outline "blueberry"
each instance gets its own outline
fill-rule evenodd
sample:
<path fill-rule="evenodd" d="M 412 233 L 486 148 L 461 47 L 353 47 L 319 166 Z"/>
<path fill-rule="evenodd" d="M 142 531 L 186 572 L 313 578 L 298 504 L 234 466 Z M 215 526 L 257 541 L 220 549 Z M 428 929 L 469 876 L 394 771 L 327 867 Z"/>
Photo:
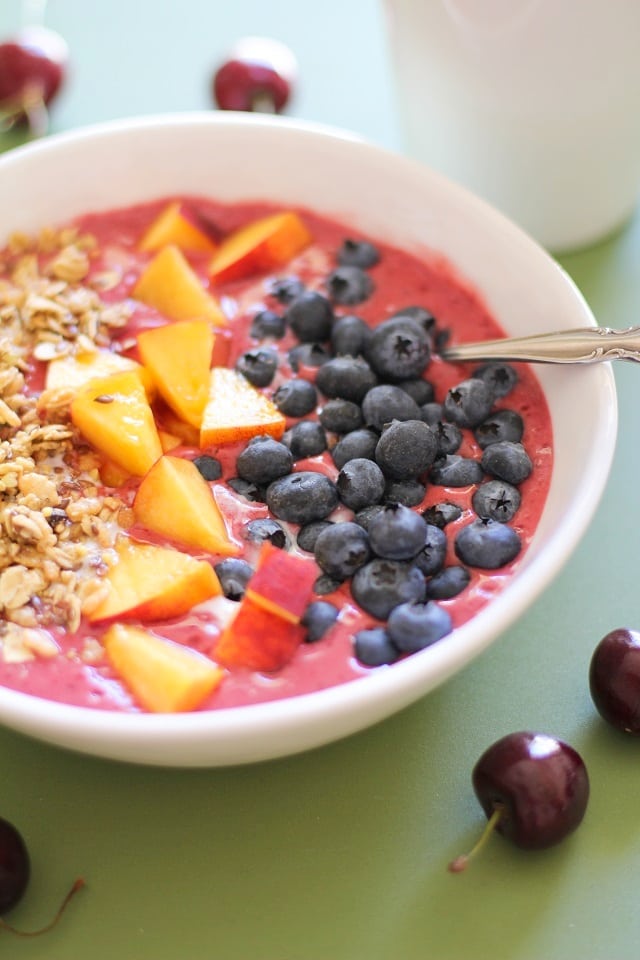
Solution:
<path fill-rule="evenodd" d="M 433 644 L 452 631 L 452 623 L 450 615 L 433 601 L 425 603 L 417 602 L 411 602 L 400 604 L 391 612 L 387 625 L 387 631 L 390 638 L 397 649 L 405 653 L 415 653 Z"/>
<path fill-rule="evenodd" d="M 334 579 L 324 572 L 315 581 L 313 589 L 318 596 L 322 596 L 333 593 L 342 586 L 342 581 Z"/>
<path fill-rule="evenodd" d="M 443 502 L 432 506 L 424 510 L 422 514 L 427 523 L 443 528 L 448 524 L 458 520 L 462 514 L 462 510 L 459 505 L 449 502 Z"/>
<path fill-rule="evenodd" d="M 339 612 L 337 607 L 333 604 L 327 601 L 312 601 L 307 607 L 301 620 L 302 626 L 306 627 L 306 634 L 304 640 L 307 643 L 314 643 L 320 640 L 335 623 Z"/>
<path fill-rule="evenodd" d="M 427 525 L 422 516 L 403 504 L 387 503 L 381 512 L 371 519 L 368 528 L 369 541 L 373 553 L 382 558 L 394 560 L 408 560 L 413 558 L 423 549 L 426 539 Z"/>
<path fill-rule="evenodd" d="M 328 299 L 318 292 L 305 290 L 290 303 L 286 312 L 286 320 L 290 328 L 301 342 L 307 343 L 318 342 L 323 342 L 329 339 L 334 319 L 333 309 Z"/>
<path fill-rule="evenodd" d="M 247 523 L 245 528 L 244 535 L 245 540 L 252 542 L 263 542 L 267 540 L 274 546 L 284 550 L 288 545 L 288 538 L 286 532 L 278 522 L 270 518 L 258 518 Z"/>
<path fill-rule="evenodd" d="M 259 484 L 254 483 L 239 477 L 233 477 L 228 480 L 228 484 L 237 494 L 250 501 L 255 502 L 264 502 L 265 498 L 265 489 Z"/>
<path fill-rule="evenodd" d="M 408 479 L 404 480 L 394 480 L 390 481 L 386 484 L 384 497 L 386 502 L 395 503 L 400 503 L 406 506 L 411 507 L 416 506 L 421 503 L 424 498 L 426 491 L 426 486 L 414 479 Z"/>
<path fill-rule="evenodd" d="M 367 269 L 377 264 L 380 259 L 380 254 L 376 247 L 369 241 L 360 241 L 349 238 L 346 238 L 341 245 L 337 253 L 337 260 L 340 265 L 347 266 L 356 266 L 363 269 Z"/>
<path fill-rule="evenodd" d="M 354 521 L 368 531 L 369 525 L 372 519 L 380 513 L 384 508 L 384 504 L 380 503 L 381 504 L 374 504 L 356 512 L 354 516 Z"/>
<path fill-rule="evenodd" d="M 296 276 L 292 275 L 275 279 L 271 284 L 269 291 L 271 295 L 277 299 L 282 304 L 287 305 L 303 293 L 305 289 L 304 283 Z"/>
<path fill-rule="evenodd" d="M 373 460 L 365 458 L 355 458 L 350 460 L 341 468 L 336 481 L 337 489 L 341 500 L 347 507 L 356 512 L 367 506 L 380 502 L 384 494 L 385 486 L 385 479 L 381 470 Z"/>
<path fill-rule="evenodd" d="M 354 637 L 354 653 L 359 662 L 366 666 L 375 667 L 390 664 L 398 659 L 399 653 L 389 637 L 385 629 L 381 627 L 374 627 L 357 632 Z"/>
<path fill-rule="evenodd" d="M 443 406 L 444 417 L 462 427 L 475 427 L 489 415 L 493 402 L 493 394 L 491 389 L 483 380 L 471 378 L 463 381 L 450 389 L 445 398 Z"/>
<path fill-rule="evenodd" d="M 434 397 L 434 389 L 432 384 L 428 381 L 422 378 L 414 378 L 398 382 L 397 386 L 409 394 L 420 407 L 433 401 Z"/>
<path fill-rule="evenodd" d="M 486 519 L 480 519 L 465 526 L 458 534 L 455 540 L 455 552 L 461 562 L 469 566 L 478 567 L 486 569 L 497 569 L 512 561 L 517 556 L 521 549 L 521 542 L 517 532 L 507 525 Z"/>
<path fill-rule="evenodd" d="M 335 398 L 328 401 L 320 411 L 319 418 L 325 429 L 338 434 L 345 434 L 357 429 L 363 425 L 362 411 L 359 405 L 351 401 L 339 398 Z"/>
<path fill-rule="evenodd" d="M 501 441 L 492 444 L 485 448 L 482 457 L 482 466 L 487 473 L 510 484 L 519 484 L 531 474 L 533 467 L 531 460 L 522 444 L 508 441 Z"/>
<path fill-rule="evenodd" d="M 477 460 L 455 454 L 447 454 L 436 459 L 429 473 L 431 483 L 442 486 L 453 487 L 464 487 L 481 482 L 484 476 L 483 468 Z"/>
<path fill-rule="evenodd" d="M 256 387 L 264 387 L 269 385 L 273 380 L 278 364 L 278 353 L 274 350 L 259 348 L 247 351 L 240 356 L 236 364 L 236 370 L 244 375 L 246 379 Z"/>
<path fill-rule="evenodd" d="M 349 460 L 362 458 L 374 460 L 375 452 L 379 439 L 378 434 L 371 430 L 363 428 L 346 433 L 332 449 L 331 453 L 333 461 L 338 469 L 342 469 Z"/>
<path fill-rule="evenodd" d="M 290 473 L 293 465 L 293 457 L 289 449 L 282 443 L 267 435 L 260 435 L 252 438 L 237 457 L 236 466 L 238 476 L 244 480 L 257 485 L 266 485 L 273 481 Z"/>
<path fill-rule="evenodd" d="M 316 378 L 316 384 L 319 390 L 328 398 L 341 398 L 360 404 L 368 391 L 378 383 L 377 378 L 367 362 L 361 357 L 340 356 L 328 360 L 318 371 Z"/>
<path fill-rule="evenodd" d="M 473 377 L 484 380 L 490 387 L 495 398 L 501 398 L 509 394 L 517 383 L 519 378 L 515 369 L 509 364 L 502 362 L 490 362 L 474 370 Z"/>
<path fill-rule="evenodd" d="M 344 580 L 352 576 L 370 558 L 369 539 L 365 529 L 353 522 L 340 522 L 332 525 L 320 533 L 316 541 L 314 552 L 315 560 L 323 571 L 335 580 Z"/>
<path fill-rule="evenodd" d="M 429 425 L 435 426 L 444 419 L 444 412 L 442 404 L 432 401 L 421 405 L 421 419 Z"/>
<path fill-rule="evenodd" d="M 283 437 L 283 442 L 290 450 L 295 460 L 319 455 L 327 448 L 326 435 L 320 422 L 309 420 L 301 420 L 288 430 Z"/>
<path fill-rule="evenodd" d="M 365 424 L 381 432 L 385 424 L 395 421 L 420 420 L 420 409 L 411 396 L 399 387 L 389 384 L 382 384 L 369 389 L 362 402 L 362 412 Z"/>
<path fill-rule="evenodd" d="M 296 378 L 280 383 L 273 396 L 273 401 L 279 410 L 286 416 L 297 418 L 305 416 L 315 409 L 317 402 L 317 392 L 313 384 L 306 379 Z"/>
<path fill-rule="evenodd" d="M 250 329 L 250 336 L 256 339 L 265 339 L 267 338 L 280 339 L 284 336 L 286 329 L 286 323 L 284 317 L 271 310 L 262 310 L 254 316 Z"/>
<path fill-rule="evenodd" d="M 338 267 L 330 273 L 327 279 L 327 290 L 332 301 L 344 305 L 354 305 L 365 301 L 373 293 L 374 284 L 370 276 L 359 267 L 347 265 Z"/>
<path fill-rule="evenodd" d="M 444 456 L 456 453 L 462 442 L 462 433 L 459 427 L 455 424 L 445 421 L 439 421 L 434 427 L 436 433 L 438 444 L 438 456 Z"/>
<path fill-rule="evenodd" d="M 298 372 L 301 367 L 319 368 L 331 358 L 331 354 L 326 347 L 319 343 L 303 343 L 291 348 L 288 354 L 288 359 L 291 367 L 294 372 Z"/>
<path fill-rule="evenodd" d="M 443 600 L 450 599 L 456 596 L 466 588 L 470 581 L 470 573 L 465 567 L 457 565 L 451 565 L 445 567 L 440 571 L 436 573 L 428 579 L 426 587 L 427 597 L 434 600 Z"/>
<path fill-rule="evenodd" d="M 420 377 L 428 366 L 431 354 L 430 338 L 420 323 L 408 317 L 402 316 L 385 321 L 373 331 L 364 355 L 374 371 L 385 381 L 394 382 Z"/>
<path fill-rule="evenodd" d="M 202 455 L 194 458 L 193 462 L 196 467 L 205 480 L 210 481 L 214 481 L 218 479 L 222 476 L 222 467 L 220 461 L 212 456 L 208 455 Z"/>
<path fill-rule="evenodd" d="M 521 499 L 520 493 L 514 485 L 497 480 L 490 480 L 480 485 L 474 493 L 472 499 L 473 509 L 479 517 L 495 520 L 499 522 L 508 522 L 512 519 L 519 508 Z"/>
<path fill-rule="evenodd" d="M 380 620 L 386 620 L 392 610 L 401 603 L 408 601 L 424 601 L 426 593 L 425 579 L 418 567 L 411 563 L 380 558 L 376 558 L 357 570 L 351 582 L 351 590 L 354 600 L 365 611 Z"/>
<path fill-rule="evenodd" d="M 299 548 L 313 554 L 317 538 L 322 531 L 333 525 L 332 521 L 322 520 L 309 523 L 300 528 L 297 535 L 297 544 Z"/>
<path fill-rule="evenodd" d="M 475 438 L 482 450 L 494 443 L 502 441 L 519 442 L 522 438 L 524 430 L 524 424 L 521 416 L 515 410 L 503 409 L 492 413 L 475 428 L 474 433 Z"/>
<path fill-rule="evenodd" d="M 266 501 L 269 508 L 276 517 L 285 521 L 300 524 L 305 524 L 326 518 L 338 504 L 338 496 L 335 484 L 323 474 L 311 471 L 300 471 L 276 480 L 269 485 L 266 492 Z"/>
<path fill-rule="evenodd" d="M 225 558 L 213 567 L 220 583 L 223 595 L 228 599 L 238 601 L 243 597 L 248 583 L 254 571 L 248 562 L 239 558 Z"/>
<path fill-rule="evenodd" d="M 371 330 L 364 320 L 354 315 L 346 315 L 335 320 L 331 333 L 331 344 L 336 355 L 348 355 L 355 357 L 363 353 L 371 335 Z"/>
<path fill-rule="evenodd" d="M 440 571 L 444 565 L 446 557 L 448 544 L 447 537 L 443 529 L 433 523 L 427 523 L 424 547 L 413 560 L 425 576 L 432 576 Z"/>
<path fill-rule="evenodd" d="M 388 479 L 413 479 L 427 470 L 433 462 L 437 453 L 437 437 L 432 428 L 420 420 L 409 420 L 407 421 L 395 421 L 385 428 L 376 446 L 375 459 Z"/>

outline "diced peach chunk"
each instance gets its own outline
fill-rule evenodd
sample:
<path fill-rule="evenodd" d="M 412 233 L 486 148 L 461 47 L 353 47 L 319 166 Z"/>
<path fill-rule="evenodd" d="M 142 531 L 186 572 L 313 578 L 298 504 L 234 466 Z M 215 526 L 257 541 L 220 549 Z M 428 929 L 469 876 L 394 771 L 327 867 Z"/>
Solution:
<path fill-rule="evenodd" d="M 100 379 L 113 374 L 132 370 L 137 373 L 149 397 L 153 397 L 155 389 L 151 376 L 140 363 L 133 359 L 106 349 L 98 349 L 96 351 L 60 357 L 50 361 L 47 367 L 45 389 L 71 388 L 75 390 L 85 386 L 95 379 Z"/>
<path fill-rule="evenodd" d="M 176 415 L 163 401 L 154 403 L 154 413 L 159 432 L 163 431 L 178 438 L 181 444 L 187 446 L 198 447 L 200 440 L 200 429 L 187 423 Z"/>
<path fill-rule="evenodd" d="M 206 319 L 216 326 L 224 326 L 227 322 L 224 314 L 216 299 L 207 291 L 179 248 L 174 245 L 169 245 L 161 249 L 149 263 L 139 278 L 132 292 L 133 297 L 154 308 L 171 320 Z"/>
<path fill-rule="evenodd" d="M 204 410 L 200 434 L 200 444 L 202 448 L 238 442 L 262 434 L 267 434 L 279 439 L 284 433 L 286 422 L 285 418 L 272 401 L 258 390 L 241 374 L 234 370 L 222 367 L 215 367 L 211 370 L 210 379 L 209 398 Z"/>
<path fill-rule="evenodd" d="M 117 547 L 117 559 L 105 577 L 110 589 L 104 601 L 88 614 L 90 622 L 100 622 L 115 619 L 161 620 L 181 616 L 194 606 L 221 593 L 220 584 L 211 564 L 205 560 L 200 560 L 172 548 L 137 542 L 123 537 Z"/>
<path fill-rule="evenodd" d="M 285 264 L 309 245 L 313 238 L 311 233 L 298 214 L 292 211 L 284 211 L 252 222 L 231 233 L 225 238 L 212 258 L 209 268 L 209 274 L 212 280 L 217 283 L 239 279 L 255 273 L 266 272 Z"/>
<path fill-rule="evenodd" d="M 257 604 L 252 599 L 245 596 L 241 602 L 235 617 L 224 629 L 213 650 L 212 654 L 219 663 L 230 668 L 243 668 L 263 672 L 273 672 L 282 668 L 291 659 L 303 640 L 305 633 L 304 628 L 288 621 Z"/>
<path fill-rule="evenodd" d="M 310 599 L 312 589 L 319 572 L 315 564 L 297 555 L 273 546 L 268 540 L 262 544 L 257 567 L 247 586 L 246 595 L 255 604 L 294 624 L 299 623 Z"/>
<path fill-rule="evenodd" d="M 224 670 L 205 656 L 189 648 L 140 628 L 121 624 L 114 624 L 106 632 L 103 641 L 109 662 L 143 708 L 153 712 L 183 712 L 197 709 L 220 684 L 224 676 Z"/>
<path fill-rule="evenodd" d="M 75 396 L 71 404 L 71 419 L 90 444 L 125 471 L 134 476 L 143 476 L 163 453 L 150 405 L 138 374 L 132 370 L 93 380 Z"/>
<path fill-rule="evenodd" d="M 157 461 L 142 481 L 134 499 L 133 509 L 136 520 L 149 530 L 189 547 L 227 556 L 237 555 L 240 547 L 229 538 L 224 519 L 214 498 L 210 487 L 191 460 L 166 455 Z"/>
<path fill-rule="evenodd" d="M 168 324 L 141 332 L 137 338 L 141 359 L 152 378 L 159 393 L 171 409 L 182 419 L 196 428 L 200 427 L 203 411 L 208 398 L 210 367 L 215 335 L 208 320 L 187 320 Z"/>
<path fill-rule="evenodd" d="M 172 244 L 187 252 L 212 253 L 217 249 L 218 244 L 198 225 L 197 216 L 184 202 L 176 201 L 171 203 L 161 211 L 149 226 L 143 235 L 138 245 L 139 249 L 144 252 L 154 252 L 167 245 Z"/>

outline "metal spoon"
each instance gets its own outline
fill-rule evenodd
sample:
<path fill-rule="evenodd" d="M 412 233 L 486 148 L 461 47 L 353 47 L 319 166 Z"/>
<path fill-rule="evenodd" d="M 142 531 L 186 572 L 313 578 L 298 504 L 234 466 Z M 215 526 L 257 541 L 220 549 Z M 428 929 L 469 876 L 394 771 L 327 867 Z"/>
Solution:
<path fill-rule="evenodd" d="M 640 326 L 619 330 L 602 327 L 588 327 L 515 338 L 506 338 L 444 347 L 439 353 L 443 358 L 452 362 L 497 360 L 502 361 L 524 361 L 546 363 L 593 363 L 618 359 L 640 361 Z"/>

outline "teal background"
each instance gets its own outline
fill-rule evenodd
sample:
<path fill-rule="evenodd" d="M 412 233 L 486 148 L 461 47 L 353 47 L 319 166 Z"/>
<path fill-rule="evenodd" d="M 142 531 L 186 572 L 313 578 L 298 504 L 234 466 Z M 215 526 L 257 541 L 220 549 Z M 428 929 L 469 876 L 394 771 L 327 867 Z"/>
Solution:
<path fill-rule="evenodd" d="M 41 939 L 18 941 L 0 933 L 0 956 L 72 960 L 428 960 L 637 960 L 640 935 L 640 744 L 604 727 L 590 701 L 587 678 L 590 655 L 601 636 L 617 626 L 640 626 L 639 554 L 640 372 L 631 365 L 616 365 L 621 427 L 613 470 L 599 510 L 568 566 L 520 622 L 460 675 L 404 712 L 348 740 L 291 759 L 231 769 L 194 771 L 139 768 L 74 755 L 0 730 L 0 814 L 19 825 L 32 851 L 33 875 L 29 892 L 11 920 L 27 928 L 47 920 L 69 884 L 80 873 L 88 881 L 56 931 Z M 374 0 L 326 1 L 317 5 L 288 1 L 164 0 L 49 0 L 46 22 L 67 37 L 74 68 L 53 115 L 54 130 L 141 113 L 208 108 L 208 78 L 232 42 L 245 34 L 272 35 L 292 47 L 300 63 L 299 92 L 290 112 L 295 116 L 350 128 L 387 147 L 402 148 L 394 111 L 382 7 Z M 496 837 L 465 875 L 450 875 L 446 863 L 472 843 L 484 821 L 469 784 L 472 765 L 488 744 L 508 731 L 535 728 L 565 738 L 582 753 L 591 775 L 592 793 L 587 817 L 576 835 L 547 853 L 521 853 Z M 587 251 L 560 258 L 603 325 L 624 326 L 637 322 L 640 297 L 640 222 L 637 217 L 616 235 Z M 0 33 L 7 34 L 20 23 L 20 4 L 1 0 Z"/>

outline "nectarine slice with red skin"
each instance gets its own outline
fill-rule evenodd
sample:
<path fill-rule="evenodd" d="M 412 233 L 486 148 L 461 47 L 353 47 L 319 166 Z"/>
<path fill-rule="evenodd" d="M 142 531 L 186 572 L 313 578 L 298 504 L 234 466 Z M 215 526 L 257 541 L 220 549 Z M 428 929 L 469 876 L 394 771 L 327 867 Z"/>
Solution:
<path fill-rule="evenodd" d="M 305 631 L 300 625 L 294 624 L 259 605 L 245 595 L 233 620 L 225 627 L 212 652 L 212 656 L 222 665 L 229 668 L 244 668 L 255 671 L 269 673 L 278 671 L 289 662 L 304 639 Z"/>
<path fill-rule="evenodd" d="M 207 320 L 186 320 L 168 324 L 143 331 L 137 335 L 138 349 L 145 368 L 149 371 L 160 395 L 179 418 L 196 428 L 200 427 L 203 411 L 208 398 L 211 361 L 215 338 L 214 331 Z"/>
<path fill-rule="evenodd" d="M 150 400 L 155 396 L 155 386 L 150 375 L 141 364 L 131 358 L 107 349 L 99 349 L 95 351 L 60 357 L 49 361 L 45 379 L 45 390 L 67 388 L 80 389 L 88 385 L 92 380 L 99 379 L 121 372 L 134 371 L 138 374 Z"/>
<path fill-rule="evenodd" d="M 173 244 L 185 252 L 213 254 L 219 245 L 198 225 L 197 216 L 184 202 L 176 201 L 168 204 L 157 216 L 148 227 L 138 243 L 138 249 L 143 252 L 155 252 L 167 245 Z"/>
<path fill-rule="evenodd" d="M 287 263 L 309 245 L 313 240 L 313 236 L 299 215 L 293 211 L 285 211 L 253 221 L 234 231 L 223 240 L 209 265 L 209 276 L 216 284 L 239 279 L 255 274 L 266 272 Z"/>
<path fill-rule="evenodd" d="M 183 254 L 177 246 L 169 245 L 161 249 L 147 265 L 133 289 L 132 297 L 154 308 L 170 320 L 208 319 L 214 326 L 225 326 L 227 322 L 226 318 L 216 298 L 207 291 Z"/>
<path fill-rule="evenodd" d="M 144 476 L 163 452 L 150 405 L 139 375 L 133 369 L 104 378 L 93 380 L 73 398 L 70 409 L 72 421 L 90 444 L 126 473 L 136 476 Z"/>
<path fill-rule="evenodd" d="M 257 435 L 267 434 L 279 440 L 283 435 L 287 420 L 271 400 L 252 385 L 243 375 L 232 369 L 221 367 L 214 367 L 210 374 L 209 398 L 204 410 L 200 434 L 200 446 L 204 448 L 243 441 Z"/>
<path fill-rule="evenodd" d="M 195 710 L 210 696 L 223 680 L 226 671 L 205 656 L 192 649 L 135 626 L 114 623 L 105 633 L 103 641 L 108 660 L 115 671 L 143 708 L 151 712 L 181 712 Z"/>
<path fill-rule="evenodd" d="M 105 578 L 110 589 L 106 599 L 87 615 L 90 622 L 96 623 L 114 620 L 134 620 L 149 621 L 162 620 L 181 616 L 198 604 L 221 593 L 220 583 L 210 562 L 198 559 L 173 548 L 137 542 L 123 537 L 117 547 L 117 560 L 110 568 Z"/>
<path fill-rule="evenodd" d="M 211 488 L 191 460 L 165 455 L 157 461 L 141 482 L 133 502 L 133 512 L 137 521 L 148 530 L 191 548 L 225 556 L 237 556 L 241 548 L 230 539 L 223 516 L 214 498 Z"/>
<path fill-rule="evenodd" d="M 309 602 L 313 586 L 319 574 L 318 568 L 310 561 L 272 545 L 268 540 L 262 544 L 257 567 L 248 584 L 246 594 L 253 603 L 294 624 L 299 623 Z"/>

